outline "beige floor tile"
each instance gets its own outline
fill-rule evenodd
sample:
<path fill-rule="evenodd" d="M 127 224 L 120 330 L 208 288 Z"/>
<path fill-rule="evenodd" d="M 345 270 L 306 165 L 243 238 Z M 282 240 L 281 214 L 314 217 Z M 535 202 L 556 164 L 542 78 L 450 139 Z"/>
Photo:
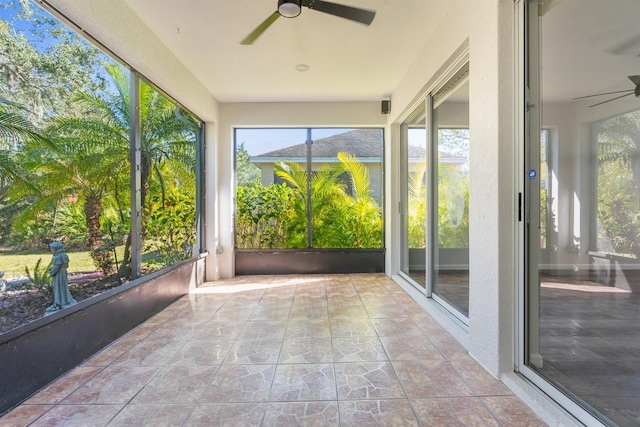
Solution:
<path fill-rule="evenodd" d="M 265 410 L 265 403 L 223 403 L 217 404 L 210 404 L 198 405 L 192 412 L 189 418 L 183 426 L 197 426 L 201 427 L 210 426 L 237 426 L 256 427 L 260 426 L 262 421 Z"/>
<path fill-rule="evenodd" d="M 139 392 L 151 379 L 155 375 L 159 368 L 153 367 L 141 367 L 111 366 L 106 368 L 92 378 L 61 402 L 65 404 L 116 404 L 120 403 L 125 404 Z"/>
<path fill-rule="evenodd" d="M 275 320 L 267 321 L 261 320 L 263 321 L 247 321 L 243 326 L 242 331 L 238 337 L 238 339 L 278 339 L 282 340 L 287 329 L 287 320 Z"/>
<path fill-rule="evenodd" d="M 229 365 L 223 364 L 215 375 L 208 389 L 204 391 L 199 400 L 200 403 L 250 402 L 266 402 L 269 393 L 275 371 L 275 365 Z"/>
<path fill-rule="evenodd" d="M 333 401 L 314 401 L 312 402 L 294 402 L 272 403 L 267 404 L 263 425 L 264 427 L 307 426 L 317 426 L 330 427 L 339 425 L 338 408 L 337 402 Z"/>
<path fill-rule="evenodd" d="M 471 396 L 472 392 L 455 370 L 448 362 L 440 360 L 423 360 L 421 361 L 392 361 L 393 365 L 400 379 L 409 398 L 414 399 L 419 398 L 438 397 Z"/>
<path fill-rule="evenodd" d="M 388 356 L 379 338 L 375 336 L 361 336 L 363 337 L 339 338 L 333 338 L 332 341 L 334 362 L 350 362 L 373 361 L 389 361 Z"/>
<path fill-rule="evenodd" d="M 122 408 L 122 405 L 57 405 L 30 425 L 34 427 L 75 426 L 89 427 L 106 425 Z"/>
<path fill-rule="evenodd" d="M 426 426 L 468 427 L 483 426 L 499 427 L 500 425 L 480 399 L 473 397 L 458 397 L 454 398 L 441 398 L 419 399 L 413 400 L 412 404 L 417 415 L 421 425 Z"/>
<path fill-rule="evenodd" d="M 333 364 L 292 364 L 290 365 L 280 365 L 277 367 L 269 397 L 269 401 L 299 401 L 322 400 L 336 400 L 336 386 Z"/>
<path fill-rule="evenodd" d="M 284 364 L 305 363 L 331 363 L 333 360 L 331 338 L 286 338 L 283 343 L 278 363 Z"/>
<path fill-rule="evenodd" d="M 109 424 L 110 427 L 121 426 L 121 427 L 140 426 L 182 426 L 192 412 L 195 405 L 181 404 L 132 404 L 125 407 Z"/>
<path fill-rule="evenodd" d="M 278 360 L 282 345 L 282 339 L 244 339 L 242 340 L 237 340 L 233 345 L 224 361 L 225 364 L 275 364 Z"/>
<path fill-rule="evenodd" d="M 407 399 L 390 399 L 386 400 L 369 400 L 339 401 L 340 420 L 342 426 L 407 426 L 419 426 L 418 422 L 413 412 L 411 405 Z"/>
<path fill-rule="evenodd" d="M 443 356 L 427 338 L 421 335 L 417 336 L 409 335 L 393 335 L 391 336 L 382 336 L 381 340 L 388 355 L 390 360 L 443 360 Z"/>
<path fill-rule="evenodd" d="M 74 369 L 38 392 L 26 401 L 27 404 L 54 404 L 58 403 L 102 370 L 102 367 L 83 367 L 81 366 Z"/>
<path fill-rule="evenodd" d="M 465 382 L 471 389 L 475 395 L 480 396 L 503 395 L 512 395 L 511 391 L 500 381 L 492 376 L 477 362 L 470 357 L 466 359 L 459 359 L 451 360 L 451 364 Z"/>
<path fill-rule="evenodd" d="M 484 397 L 480 398 L 487 407 L 502 426 L 525 426 L 529 427 L 546 426 L 544 422 L 533 413 L 530 408 L 523 403 L 520 399 L 514 396 L 503 396 L 499 397 Z"/>
<path fill-rule="evenodd" d="M 335 338 L 346 337 L 377 336 L 378 335 L 371 319 L 331 319 L 331 336 Z"/>
<path fill-rule="evenodd" d="M 287 325 L 285 336 L 285 338 L 330 338 L 332 333 L 329 321 L 328 319 L 304 319 L 298 320 L 290 318 Z"/>
<path fill-rule="evenodd" d="M 335 363 L 335 369 L 339 400 L 352 400 L 373 399 L 396 398 L 406 398 L 406 397 L 399 380 L 390 362 L 361 362 L 359 363 Z"/>
<path fill-rule="evenodd" d="M 11 410 L 0 418 L 0 427 L 6 427 L 23 426 L 28 425 L 40 417 L 52 408 L 53 408 L 53 405 L 33 405 L 23 404 Z"/>
<path fill-rule="evenodd" d="M 372 322 L 379 336 L 389 336 L 412 335 L 419 339 L 424 337 L 422 331 L 412 319 L 402 317 L 400 318 L 380 318 L 372 319 Z"/>
<path fill-rule="evenodd" d="M 174 355 L 168 362 L 169 365 L 177 365 L 184 366 L 191 365 L 214 366 L 220 365 L 227 356 L 234 342 L 230 341 L 207 340 L 200 339 L 190 341 L 174 354 Z"/>
<path fill-rule="evenodd" d="M 173 403 L 193 403 L 197 401 L 212 379 L 217 370 L 217 367 L 200 366 L 168 366 L 160 370 L 153 378 L 132 400 L 132 404 Z"/>

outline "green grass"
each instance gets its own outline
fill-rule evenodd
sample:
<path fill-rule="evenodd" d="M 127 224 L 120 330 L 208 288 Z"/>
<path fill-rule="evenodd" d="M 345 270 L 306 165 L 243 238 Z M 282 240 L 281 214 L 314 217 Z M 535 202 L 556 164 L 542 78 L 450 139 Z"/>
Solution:
<path fill-rule="evenodd" d="M 0 270 L 4 272 L 4 279 L 15 277 L 25 276 L 25 266 L 32 270 L 37 263 L 38 259 L 42 259 L 42 264 L 48 265 L 53 255 L 49 252 L 36 253 L 30 252 L 19 253 L 6 251 L 0 251 Z M 67 252 L 69 259 L 69 272 L 90 271 L 95 271 L 96 269 L 88 251 L 80 252 Z M 125 246 L 118 246 L 116 250 L 118 258 L 118 262 L 121 263 Z"/>

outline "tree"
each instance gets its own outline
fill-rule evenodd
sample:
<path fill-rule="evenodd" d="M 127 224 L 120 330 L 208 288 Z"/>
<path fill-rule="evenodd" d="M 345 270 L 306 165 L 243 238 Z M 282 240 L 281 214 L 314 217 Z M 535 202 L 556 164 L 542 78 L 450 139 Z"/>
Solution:
<path fill-rule="evenodd" d="M 240 143 L 236 151 L 236 186 L 244 186 L 249 184 L 260 178 L 261 174 L 260 168 L 259 168 L 251 162 L 250 155 L 244 146 L 244 143 Z"/>
<path fill-rule="evenodd" d="M 6 202 L 8 210 L 21 211 L 25 203 L 23 198 L 7 199 L 3 197 L 12 185 L 21 187 L 19 192 L 39 195 L 41 190 L 37 187 L 38 179 L 22 160 L 26 149 L 56 153 L 57 147 L 51 140 L 43 137 L 41 129 L 45 127 L 63 111 L 66 113 L 75 109 L 73 98 L 78 90 L 94 91 L 104 87 L 104 81 L 99 71 L 105 57 L 96 49 L 38 7 L 33 7 L 31 2 L 7 0 L 0 5 L 6 12 L 0 22 L 0 202 Z"/>
<path fill-rule="evenodd" d="M 101 73 L 106 57 L 97 49 L 53 18 L 38 7 L 32 7 L 32 2 L 7 0 L 1 7 L 8 9 L 9 21 L 0 20 L 0 96 L 20 106 L 28 114 L 24 117 L 36 126 L 41 127 L 46 120 L 57 115 L 61 111 L 73 110 L 73 96 L 80 90 L 91 91 L 100 90 L 105 87 L 105 76 Z"/>
<path fill-rule="evenodd" d="M 16 150 L 26 141 L 30 141 L 51 147 L 50 141 L 40 135 L 39 131 L 29 120 L 17 113 L 8 110 L 11 108 L 19 109 L 20 108 L 5 100 L 0 99 L 0 203 L 10 183 L 14 181 L 18 181 L 27 186 L 31 185 L 28 173 L 16 159 Z"/>
<path fill-rule="evenodd" d="M 349 153 L 338 153 L 337 157 L 340 162 L 332 165 L 326 165 L 314 173 L 311 179 L 312 246 L 318 248 L 378 248 L 382 246 L 382 214 L 380 208 L 370 194 L 368 169 Z M 306 247 L 307 239 L 307 174 L 298 163 L 276 162 L 275 172 L 297 191 L 293 208 L 295 218 L 291 223 L 291 228 L 288 232 L 291 247 Z M 341 177 L 346 173 L 352 185 L 353 193 L 349 194 L 345 183 Z"/>

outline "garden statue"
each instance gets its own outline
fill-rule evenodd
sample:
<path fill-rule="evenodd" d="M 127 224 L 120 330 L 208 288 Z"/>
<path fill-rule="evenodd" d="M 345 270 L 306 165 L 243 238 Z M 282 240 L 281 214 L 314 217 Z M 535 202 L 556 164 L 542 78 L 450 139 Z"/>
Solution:
<path fill-rule="evenodd" d="M 52 313 L 75 304 L 77 301 L 71 296 L 68 285 L 67 271 L 69 260 L 68 256 L 65 252 L 61 242 L 52 242 L 49 246 L 53 256 L 49 270 L 49 274 L 52 278 L 52 285 L 54 297 L 54 303 L 46 309 L 45 315 Z"/>

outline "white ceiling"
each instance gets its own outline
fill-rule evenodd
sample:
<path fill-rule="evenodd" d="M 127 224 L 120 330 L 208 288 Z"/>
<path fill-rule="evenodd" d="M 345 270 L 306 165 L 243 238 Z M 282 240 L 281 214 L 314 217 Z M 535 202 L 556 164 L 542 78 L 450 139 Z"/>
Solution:
<path fill-rule="evenodd" d="M 306 8 L 295 19 L 279 18 L 253 45 L 245 46 L 239 43 L 277 8 L 277 0 L 125 0 L 132 9 L 214 95 L 221 102 L 300 101 L 377 101 L 390 96 L 433 32 L 446 11 L 449 0 L 330 0 L 336 3 L 377 11 L 371 27 Z M 607 91 L 629 89 L 633 86 L 626 76 L 640 74 L 640 0 L 553 0 L 542 21 L 542 89 L 545 100 L 568 102 L 574 97 Z M 295 70 L 298 64 L 307 64 L 310 70 L 303 72 Z"/>
<path fill-rule="evenodd" d="M 300 101 L 365 101 L 386 99 L 392 93 L 436 27 L 447 7 L 447 0 L 332 0 L 332 2 L 377 11 L 372 25 L 368 26 L 306 8 L 298 18 L 280 18 L 252 45 L 246 46 L 239 43 L 277 8 L 277 0 L 126 0 L 129 6 L 210 91 L 221 102 Z M 310 70 L 303 72 L 295 70 L 298 64 L 307 64 Z"/>

